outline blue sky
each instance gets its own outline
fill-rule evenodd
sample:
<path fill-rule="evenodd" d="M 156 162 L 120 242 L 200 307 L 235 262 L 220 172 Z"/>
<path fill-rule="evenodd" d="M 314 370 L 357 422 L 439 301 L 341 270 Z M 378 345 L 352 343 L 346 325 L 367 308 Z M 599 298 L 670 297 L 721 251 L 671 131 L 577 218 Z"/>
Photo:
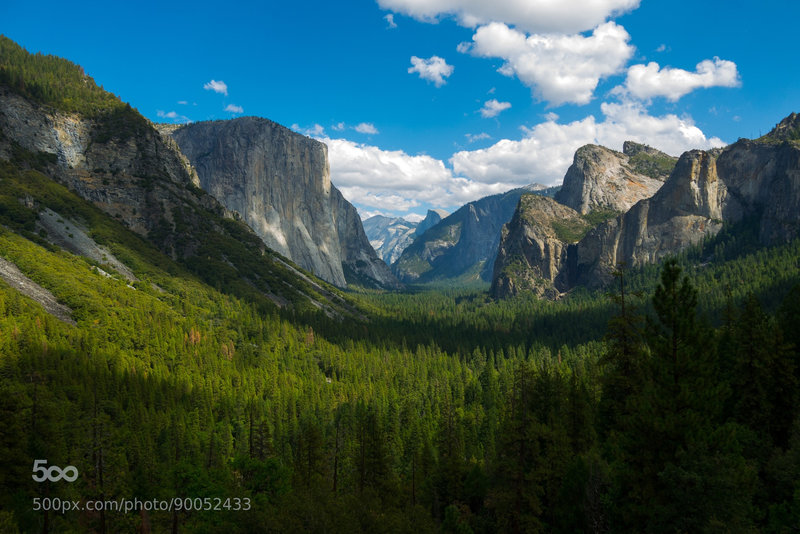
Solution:
<path fill-rule="evenodd" d="M 93 78 L 155 122 L 173 122 L 231 118 L 246 115 L 264 116 L 329 144 L 332 180 L 365 216 L 376 213 L 395 215 L 422 214 L 431 206 L 453 210 L 467 201 L 533 182 L 559 184 L 576 148 L 592 141 L 619 150 L 625 139 L 642 141 L 676 155 L 689 148 L 706 148 L 765 133 L 784 116 L 800 109 L 800 64 L 793 56 L 796 46 L 792 25 L 800 15 L 800 2 L 768 0 L 756 4 L 739 0 L 712 1 L 598 0 L 362 0 L 351 2 L 160 3 L 34 2 L 7 0 L 0 5 L 0 31 L 29 50 L 59 55 L 82 65 Z"/>

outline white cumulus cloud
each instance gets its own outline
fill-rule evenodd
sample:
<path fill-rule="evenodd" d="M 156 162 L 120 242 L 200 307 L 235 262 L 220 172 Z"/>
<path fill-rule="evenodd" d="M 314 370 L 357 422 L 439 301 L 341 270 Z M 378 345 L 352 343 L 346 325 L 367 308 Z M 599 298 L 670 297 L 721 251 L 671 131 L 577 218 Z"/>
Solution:
<path fill-rule="evenodd" d="M 366 188 L 356 186 L 352 187 L 344 186 L 337 186 L 344 196 L 352 203 L 379 209 L 382 210 L 401 211 L 405 212 L 420 205 L 418 201 L 399 194 L 394 194 L 385 192 L 375 193 Z"/>
<path fill-rule="evenodd" d="M 500 102 L 496 99 L 492 99 L 485 102 L 483 107 L 480 110 L 481 115 L 485 118 L 495 117 L 500 113 L 505 110 L 510 108 L 511 104 L 508 102 Z"/>
<path fill-rule="evenodd" d="M 586 144 L 600 144 L 620 151 L 624 140 L 631 140 L 648 144 L 673 155 L 678 155 L 687 150 L 696 148 L 705 149 L 725 145 L 719 138 L 709 138 L 687 117 L 682 118 L 672 114 L 661 116 L 651 116 L 640 104 L 628 103 L 605 103 L 600 106 L 605 119 L 599 122 L 591 115 L 567 124 L 560 124 L 551 119 L 525 130 L 525 136 L 519 140 L 504 139 L 485 149 L 457 152 L 450 160 L 454 173 L 482 183 L 494 183 L 499 182 L 520 185 L 537 182 L 547 185 L 560 184 L 577 148 Z"/>
<path fill-rule="evenodd" d="M 661 67 L 656 62 L 634 65 L 629 68 L 624 86 L 615 88 L 615 92 L 626 93 L 643 100 L 647 100 L 657 97 L 663 97 L 674 102 L 695 89 L 718 86 L 723 87 L 737 87 L 741 83 L 737 67 L 734 62 L 715 57 L 711 60 L 707 59 L 697 64 L 695 72 L 690 72 L 679 68 Z"/>
<path fill-rule="evenodd" d="M 379 132 L 375 126 L 371 123 L 360 123 L 353 128 L 358 132 L 365 134 L 378 134 Z"/>
<path fill-rule="evenodd" d="M 481 140 L 488 139 L 491 137 L 488 133 L 484 132 L 479 133 L 481 134 L 465 134 L 466 139 L 467 138 L 468 143 L 473 143 Z"/>
<path fill-rule="evenodd" d="M 408 213 L 410 214 L 402 215 L 402 218 L 409 222 L 417 223 L 421 221 L 426 218 L 422 214 L 412 213 Z"/>
<path fill-rule="evenodd" d="M 319 137 L 325 135 L 325 131 L 324 127 L 319 124 L 315 124 L 310 127 L 302 127 L 296 123 L 293 123 L 290 128 L 295 131 L 304 135 L 311 137 Z"/>
<path fill-rule="evenodd" d="M 189 118 L 183 115 L 178 114 L 176 111 L 172 111 L 166 112 L 162 110 L 157 110 L 157 115 L 159 118 L 166 119 L 170 120 L 176 123 L 180 123 L 191 122 Z"/>
<path fill-rule="evenodd" d="M 491 23 L 476 30 L 471 46 L 460 46 L 460 50 L 467 50 L 476 56 L 501 58 L 506 62 L 498 71 L 505 75 L 518 77 L 523 83 L 531 88 L 536 98 L 546 101 L 555 106 L 566 103 L 587 104 L 591 99 L 600 79 L 621 71 L 634 52 L 634 47 L 629 44 L 630 36 L 623 27 L 612 22 L 607 22 L 595 28 L 591 35 L 535 34 L 529 36 L 502 23 Z"/>
<path fill-rule="evenodd" d="M 377 0 L 382 8 L 409 15 L 421 21 L 434 22 L 444 16 L 455 16 L 461 25 L 471 27 L 492 22 L 502 22 L 514 26 L 530 33 L 572 33 L 586 31 L 604 22 L 609 18 L 636 9 L 641 0 L 491 0 Z"/>
<path fill-rule="evenodd" d="M 242 114 L 244 112 L 243 107 L 237 105 L 231 104 L 230 104 L 226 106 L 225 111 L 238 114 Z"/>
<path fill-rule="evenodd" d="M 696 148 L 705 149 L 725 145 L 719 138 L 706 136 L 687 115 L 680 117 L 674 114 L 652 116 L 641 102 L 625 101 L 618 103 L 602 103 L 600 119 L 592 115 L 567 123 L 559 123 L 557 114 L 548 114 L 543 122 L 529 128 L 523 128 L 519 139 L 503 139 L 486 148 L 456 152 L 447 162 L 427 155 L 412 155 L 400 150 L 385 150 L 378 147 L 343 139 L 331 139 L 320 134 L 316 137 L 328 145 L 332 181 L 362 213 L 377 211 L 396 214 L 428 205 L 453 210 L 470 201 L 536 182 L 548 185 L 560 185 L 578 147 L 588 144 L 600 144 L 620 151 L 625 140 L 632 140 L 650 145 L 674 155 Z M 466 135 L 468 142 L 489 138 L 486 133 Z"/>
<path fill-rule="evenodd" d="M 418 73 L 420 78 L 433 82 L 438 88 L 446 83 L 445 78 L 449 77 L 453 72 L 454 68 L 452 65 L 448 65 L 444 59 L 435 55 L 427 59 L 414 56 L 411 57 L 412 67 L 408 68 L 408 73 Z"/>
<path fill-rule="evenodd" d="M 224 94 L 226 97 L 228 94 L 228 88 L 224 81 L 217 81 L 212 79 L 209 83 L 204 84 L 203 88 L 206 90 L 211 90 L 217 93 Z"/>
<path fill-rule="evenodd" d="M 341 139 L 320 138 L 328 147 L 332 181 L 348 200 L 358 205 L 361 210 L 405 211 L 425 203 L 452 209 L 477 198 L 506 191 L 513 188 L 513 184 L 499 183 L 489 184 L 476 182 L 453 174 L 442 161 L 427 155 L 411 155 L 399 150 L 384 150 L 378 147 Z"/>
<path fill-rule="evenodd" d="M 394 21 L 394 15 L 392 14 L 388 14 L 384 16 L 384 20 L 388 21 L 387 22 L 387 26 L 390 30 L 391 29 L 397 28 L 397 24 Z"/>

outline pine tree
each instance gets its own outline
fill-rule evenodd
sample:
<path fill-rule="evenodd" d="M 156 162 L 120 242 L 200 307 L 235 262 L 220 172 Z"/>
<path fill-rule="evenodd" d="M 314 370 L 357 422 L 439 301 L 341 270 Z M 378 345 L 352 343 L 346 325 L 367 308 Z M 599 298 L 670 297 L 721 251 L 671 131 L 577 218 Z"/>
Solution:
<path fill-rule="evenodd" d="M 734 393 L 731 402 L 732 415 L 735 420 L 755 431 L 762 438 L 769 437 L 774 444 L 784 449 L 788 444 L 792 425 L 797 414 L 798 388 L 795 365 L 789 346 L 784 342 L 782 330 L 775 320 L 766 315 L 755 296 L 751 294 L 747 300 L 741 313 L 734 325 L 731 345 L 733 365 L 731 383 Z"/>
<path fill-rule="evenodd" d="M 630 425 L 621 436 L 617 459 L 616 503 L 618 528 L 658 532 L 698 532 L 721 524 L 736 525 L 737 530 L 749 528 L 749 505 L 754 485 L 754 472 L 739 453 L 737 427 L 722 422 L 722 405 L 727 394 L 725 385 L 721 383 L 710 328 L 697 317 L 697 293 L 675 260 L 666 260 L 662 268 L 661 281 L 652 299 L 656 316 L 648 321 L 645 337 L 650 352 L 645 382 L 640 393 L 628 401 L 632 409 Z"/>
<path fill-rule="evenodd" d="M 605 367 L 602 379 L 602 397 L 599 409 L 599 425 L 601 433 L 606 437 L 610 433 L 626 432 L 625 419 L 630 413 L 631 407 L 626 404 L 641 392 L 641 388 L 646 378 L 646 369 L 645 352 L 642 339 L 644 318 L 635 306 L 630 294 L 626 292 L 625 278 L 626 268 L 624 264 L 620 264 L 614 273 L 620 292 L 611 296 L 618 309 L 617 313 L 609 322 L 605 339 L 605 352 L 600 361 Z"/>

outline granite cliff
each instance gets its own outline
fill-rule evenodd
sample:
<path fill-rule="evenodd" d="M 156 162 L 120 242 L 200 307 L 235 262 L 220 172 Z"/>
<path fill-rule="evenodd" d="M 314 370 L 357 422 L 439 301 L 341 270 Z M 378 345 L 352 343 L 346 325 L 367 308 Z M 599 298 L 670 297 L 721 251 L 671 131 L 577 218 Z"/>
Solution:
<path fill-rule="evenodd" d="M 429 209 L 424 219 L 417 224 L 414 234 L 417 236 L 423 235 L 426 231 L 437 224 L 443 219 L 449 215 L 447 211 L 440 209 Z"/>
<path fill-rule="evenodd" d="M 339 244 L 342 255 L 342 266 L 346 280 L 362 286 L 389 289 L 395 289 L 403 287 L 391 272 L 388 265 L 378 257 L 370 243 L 363 228 L 361 219 L 355 207 L 345 199 L 337 189 L 333 186 L 331 197 Z"/>
<path fill-rule="evenodd" d="M 497 255 L 493 268 L 491 294 L 498 299 L 516 295 L 522 292 L 534 292 L 537 296 L 555 299 L 560 293 L 556 286 L 557 279 L 565 271 L 569 244 L 577 241 L 590 227 L 590 223 L 580 213 L 549 198 L 536 195 L 524 194 L 521 198 L 512 218 L 503 228 Z"/>
<path fill-rule="evenodd" d="M 681 156 L 668 179 L 652 197 L 640 200 L 624 213 L 597 225 L 576 243 L 568 246 L 565 259 L 563 250 L 556 247 L 543 251 L 537 261 L 560 266 L 558 273 L 550 278 L 556 291 L 546 295 L 567 291 L 576 286 L 599 287 L 611 281 L 613 271 L 621 261 L 630 267 L 657 262 L 719 232 L 725 224 L 734 224 L 745 220 L 756 227 L 760 243 L 765 246 L 785 242 L 800 235 L 800 116 L 792 114 L 781 122 L 772 132 L 756 140 L 743 139 L 723 149 L 688 151 Z M 503 246 L 510 251 L 524 251 L 530 257 L 530 244 L 525 242 L 526 232 L 511 228 Z M 496 287 L 505 287 L 501 275 L 507 265 L 498 265 L 495 269 Z M 543 225 L 535 216 L 525 218 L 522 213 L 514 220 L 527 220 L 529 225 Z M 515 275 L 518 280 L 536 274 L 534 263 L 530 275 L 524 270 L 518 270 Z M 497 296 L 505 296 L 512 293 L 499 291 Z"/>
<path fill-rule="evenodd" d="M 622 153 L 597 145 L 585 145 L 575 152 L 573 163 L 567 171 L 561 189 L 554 197 L 557 201 L 583 214 L 598 210 L 624 212 L 640 200 L 651 197 L 661 187 L 671 171 L 677 159 L 645 145 L 627 141 L 624 145 Z"/>
<path fill-rule="evenodd" d="M 759 240 L 764 246 L 784 242 L 800 235 L 800 148 L 796 139 L 781 137 L 781 132 L 800 126 L 800 119 L 794 114 L 786 119 L 770 134 L 754 141 L 743 139 L 721 150 L 687 152 L 683 154 L 670 178 L 656 195 L 635 205 L 630 211 L 591 230 L 575 249 L 574 284 L 596 286 L 608 282 L 615 265 L 620 262 L 633 266 L 654 262 L 698 242 L 707 235 L 715 235 L 725 223 L 734 224 L 747 217 L 758 229 Z"/>
<path fill-rule="evenodd" d="M 228 209 L 240 215 L 268 246 L 325 280 L 343 288 L 347 284 L 346 270 L 358 282 L 385 287 L 397 287 L 397 281 L 369 244 L 354 207 L 344 199 L 330 181 L 327 147 L 322 143 L 296 133 L 267 119 L 247 117 L 232 120 L 195 123 L 171 130 L 171 135 L 197 171 L 200 186 L 210 193 Z"/>
<path fill-rule="evenodd" d="M 182 223 L 187 217 L 193 222 L 194 211 L 187 208 L 189 203 L 212 211 L 219 216 L 226 215 L 224 208 L 199 189 L 199 180 L 172 141 L 165 139 L 143 118 L 129 107 L 119 109 L 110 114 L 89 118 L 80 114 L 59 112 L 15 93 L 7 87 L 0 86 L 0 127 L 3 137 L 0 147 L 0 158 L 9 159 L 17 148 L 34 153 L 52 155 L 46 173 L 121 222 L 135 232 L 150 238 L 165 252 L 174 258 L 193 254 L 199 245 L 196 239 L 191 239 Z"/>
<path fill-rule="evenodd" d="M 62 92 L 51 90 L 49 80 L 37 79 L 35 68 L 28 75 L 9 63 L 8 76 L 17 76 L 15 84 L 0 84 L 0 158 L 21 171 L 29 169 L 65 186 L 208 282 L 237 294 L 257 292 L 279 305 L 321 308 L 331 315 L 346 311 L 349 306 L 332 288 L 309 277 L 269 249 L 237 216 L 200 188 L 199 178 L 171 138 L 165 137 L 134 109 L 100 88 L 77 65 L 57 58 L 44 58 L 59 65 L 69 79 L 73 99 L 61 99 Z M 93 257 L 86 250 L 108 251 L 114 242 L 93 243 L 93 236 L 87 234 L 87 243 L 57 243 L 53 232 L 48 230 L 48 221 L 61 219 L 77 229 L 69 239 L 76 240 L 77 230 L 88 222 L 71 219 L 68 201 L 54 199 L 51 204 L 20 197 L 22 207 L 36 213 L 38 229 L 44 238 L 75 253 Z M 103 268 L 115 270 L 131 280 L 135 274 L 136 266 L 106 260 L 102 251 Z M 22 58 L 31 57 L 25 51 L 7 40 L 2 43 Z"/>
<path fill-rule="evenodd" d="M 409 222 L 402 218 L 376 215 L 363 221 L 364 230 L 372 246 L 387 265 L 391 265 L 399 257 L 402 252 L 414 239 L 417 223 Z"/>

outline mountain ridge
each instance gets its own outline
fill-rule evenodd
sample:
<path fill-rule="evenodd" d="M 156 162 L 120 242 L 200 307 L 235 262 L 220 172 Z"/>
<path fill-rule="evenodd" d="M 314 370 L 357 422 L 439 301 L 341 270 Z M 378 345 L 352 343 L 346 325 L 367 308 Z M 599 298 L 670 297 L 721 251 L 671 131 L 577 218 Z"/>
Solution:
<path fill-rule="evenodd" d="M 580 286 L 600 287 L 610 282 L 619 264 L 636 267 L 657 262 L 717 234 L 725 224 L 734 224 L 746 218 L 753 219 L 759 244 L 766 246 L 789 241 L 800 234 L 800 148 L 795 139 L 800 117 L 793 113 L 784 119 L 768 134 L 756 140 L 742 139 L 722 149 L 694 150 L 682 154 L 669 177 L 652 197 L 641 199 L 628 210 L 596 226 L 578 241 L 567 248 L 567 261 L 560 261 L 561 269 L 557 276 L 550 278 L 556 295 Z M 508 282 L 501 279 L 501 274 L 508 266 L 500 264 L 495 267 L 495 287 L 508 287 Z M 512 249 L 527 250 L 523 255 L 533 256 L 530 243 L 503 244 Z M 529 229 L 510 232 L 517 236 L 532 232 L 537 223 L 529 217 L 524 223 Z M 497 297 L 509 296 L 508 292 L 496 292 Z M 518 223 L 526 218 L 521 215 L 514 218 Z M 549 261 L 546 256 L 539 261 Z"/>
<path fill-rule="evenodd" d="M 386 266 L 378 258 L 367 239 L 355 208 L 345 200 L 331 182 L 326 145 L 290 130 L 268 119 L 253 117 L 243 117 L 224 121 L 204 121 L 175 128 L 168 132 L 197 171 L 201 187 L 209 192 L 231 211 L 239 214 L 268 246 L 329 282 L 340 287 L 347 286 L 344 267 L 372 285 L 394 288 L 400 285 Z"/>
<path fill-rule="evenodd" d="M 336 315 L 346 313 L 345 299 L 332 288 L 303 274 L 301 270 L 272 252 L 242 221 L 199 187 L 199 179 L 173 140 L 163 136 L 129 105 L 96 87 L 78 66 L 59 58 L 32 56 L 3 37 L 0 45 L 3 77 L 32 82 L 24 85 L 26 91 L 0 82 L 0 158 L 19 168 L 35 168 L 46 177 L 40 187 L 48 191 L 48 180 L 61 184 L 155 246 L 161 252 L 207 281 L 238 295 L 258 295 L 281 307 L 324 311 Z M 34 200 L 38 191 L 26 190 L 22 182 L 15 188 L 23 203 L 31 203 L 25 214 L 34 221 L 48 208 L 67 216 L 58 206 L 71 205 L 63 200 L 43 202 Z M 61 94 L 93 94 L 102 105 L 94 109 L 87 102 L 75 109 L 60 105 L 57 96 Z M 56 64 L 55 72 L 65 71 L 61 77 L 45 76 L 39 72 L 50 72 L 39 65 L 43 61 Z M 63 195 L 52 190 L 50 199 Z"/>
<path fill-rule="evenodd" d="M 488 283 L 491 279 L 492 269 L 503 224 L 510 219 L 522 194 L 529 192 L 540 194 L 552 193 L 554 189 L 534 184 L 503 193 L 484 197 L 466 204 L 428 229 L 404 250 L 392 267 L 393 272 L 404 283 L 452 282 L 457 281 L 465 283 Z"/>
<path fill-rule="evenodd" d="M 373 247 L 386 264 L 390 266 L 399 258 L 402 253 L 415 239 L 448 215 L 447 211 L 440 209 L 429 209 L 424 219 L 417 222 L 412 222 L 400 217 L 387 217 L 380 215 L 376 215 L 363 221 L 364 229 Z"/>

